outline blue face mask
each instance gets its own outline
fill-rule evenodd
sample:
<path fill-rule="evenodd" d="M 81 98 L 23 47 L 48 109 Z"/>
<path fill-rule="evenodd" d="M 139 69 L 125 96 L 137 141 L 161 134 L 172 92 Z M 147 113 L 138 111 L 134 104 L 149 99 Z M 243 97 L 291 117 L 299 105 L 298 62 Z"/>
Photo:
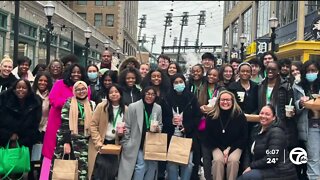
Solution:
<path fill-rule="evenodd" d="M 185 88 L 185 83 L 180 83 L 178 84 L 174 84 L 174 90 L 178 92 L 182 92 Z"/>
<path fill-rule="evenodd" d="M 317 79 L 318 73 L 307 73 L 306 76 L 307 81 L 309 82 L 313 82 Z"/>
<path fill-rule="evenodd" d="M 98 73 L 97 72 L 93 72 L 91 73 L 87 73 L 89 79 L 92 80 L 96 80 L 98 76 Z"/>

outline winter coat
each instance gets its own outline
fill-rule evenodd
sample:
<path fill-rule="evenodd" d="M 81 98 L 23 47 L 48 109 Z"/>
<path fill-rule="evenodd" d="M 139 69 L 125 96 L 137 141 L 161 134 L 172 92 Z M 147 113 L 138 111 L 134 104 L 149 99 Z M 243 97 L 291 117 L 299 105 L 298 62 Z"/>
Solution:
<path fill-rule="evenodd" d="M 108 111 L 105 107 L 107 103 L 107 101 L 102 101 L 102 102 L 98 104 L 94 113 L 93 116 L 92 120 L 90 124 L 90 132 L 91 136 L 89 140 L 88 162 L 88 170 L 89 178 L 91 178 L 92 173 L 96 158 L 99 148 L 101 148 L 104 142 L 106 134 L 106 132 L 108 128 L 109 120 L 109 116 Z M 119 138 L 117 135 L 115 139 L 116 144 L 119 144 Z"/>
<path fill-rule="evenodd" d="M 15 82 L 17 79 L 12 73 L 6 78 L 4 78 L 0 76 L 0 92 L 4 91 L 11 87 Z"/>
<path fill-rule="evenodd" d="M 49 111 L 49 115 L 48 120 L 46 132 L 44 138 L 44 142 L 43 146 L 42 153 L 46 158 L 52 159 L 56 145 L 56 139 L 57 131 L 60 127 L 61 123 L 61 111 L 63 106 L 67 100 L 69 98 L 73 96 L 73 91 L 72 93 L 73 86 L 68 86 L 64 83 L 63 79 L 61 79 L 56 82 L 51 90 L 50 94 L 49 95 L 49 99 L 51 107 Z M 90 88 L 88 88 L 88 96 L 90 99 L 91 92 Z"/>
<path fill-rule="evenodd" d="M 295 104 L 297 122 L 298 136 L 299 140 L 305 141 L 306 142 L 308 138 L 308 130 L 309 128 L 308 123 L 309 119 L 308 118 L 308 114 L 309 110 L 304 108 L 300 106 L 300 98 L 304 96 L 306 96 L 305 93 L 304 89 L 300 86 L 296 84 L 294 84 L 292 88 L 293 88 L 294 100 L 294 106 Z"/>
<path fill-rule="evenodd" d="M 126 130 L 125 134 L 121 141 L 122 146 L 122 150 L 119 168 L 118 175 L 118 180 L 131 180 L 133 175 L 137 159 L 138 153 L 140 147 L 144 117 L 143 99 L 129 105 L 128 109 L 125 113 L 125 118 L 124 116 L 126 127 L 125 125 Z M 160 105 L 153 103 L 152 114 L 156 114 L 156 119 L 159 123 L 160 129 L 162 129 L 162 111 Z"/>
<path fill-rule="evenodd" d="M 183 112 L 182 123 L 185 131 L 184 135 L 188 138 L 195 138 L 197 129 L 201 116 L 200 107 L 197 99 L 195 95 L 188 90 L 186 89 L 183 91 L 181 95 L 177 95 L 176 90 L 175 92 L 172 88 L 171 90 L 164 99 L 162 104 L 161 105 L 162 109 L 163 125 L 163 132 L 168 134 L 168 140 L 167 142 L 169 143 L 174 133 L 175 127 L 172 122 L 173 116 L 173 112 L 172 110 L 176 111 L 177 107 L 179 107 L 179 113 Z"/>
<path fill-rule="evenodd" d="M 258 94 L 258 85 L 252 81 L 248 81 L 250 82 L 250 88 L 248 92 L 241 86 L 241 84 L 240 80 L 236 82 L 232 82 L 228 87 L 228 90 L 232 92 L 235 96 L 238 104 L 241 108 L 244 113 L 249 114 L 257 114 L 258 108 L 258 98 L 257 100 Z M 239 95 L 238 97 L 237 92 L 243 92 L 245 93 L 244 100 L 243 102 L 240 102 Z"/>
<path fill-rule="evenodd" d="M 42 101 L 38 95 L 32 95 L 28 97 L 25 101 L 24 107 L 21 107 L 18 99 L 14 93 L 12 89 L 7 90 L 0 94 L 0 118 L 1 116 L 0 125 L 0 146 L 4 147 L 8 142 L 11 136 L 15 133 L 18 135 L 18 141 L 20 145 L 26 146 L 30 148 L 39 140 L 40 135 L 38 129 L 41 118 L 42 112 Z"/>
<path fill-rule="evenodd" d="M 126 68 L 128 64 L 132 62 L 133 63 L 135 68 L 138 69 L 140 68 L 140 64 L 135 57 L 129 57 L 123 61 L 119 66 L 119 73 L 120 73 Z"/>
<path fill-rule="evenodd" d="M 135 86 L 132 88 L 130 88 L 126 86 L 127 87 L 123 87 L 123 98 L 124 104 L 128 106 L 128 105 L 137 101 L 141 99 L 141 93 L 139 89 Z"/>
<path fill-rule="evenodd" d="M 27 73 L 27 80 L 30 81 L 31 85 L 32 85 L 35 79 L 35 78 L 30 70 L 28 70 Z M 12 74 L 18 79 L 20 79 L 24 77 L 19 77 L 18 72 L 18 66 L 16 67 L 12 70 Z"/>
<path fill-rule="evenodd" d="M 279 125 L 280 123 L 275 120 L 264 132 L 260 133 L 261 129 L 260 125 L 255 126 L 255 128 L 252 132 L 252 136 L 250 144 L 250 149 L 254 141 L 255 143 L 253 150 L 254 154 L 248 153 L 252 151 L 251 150 L 245 155 L 245 166 L 253 169 L 257 169 L 261 171 L 263 176 L 263 180 L 297 180 L 296 171 L 294 166 L 291 162 L 288 155 L 286 138 L 284 129 Z"/>

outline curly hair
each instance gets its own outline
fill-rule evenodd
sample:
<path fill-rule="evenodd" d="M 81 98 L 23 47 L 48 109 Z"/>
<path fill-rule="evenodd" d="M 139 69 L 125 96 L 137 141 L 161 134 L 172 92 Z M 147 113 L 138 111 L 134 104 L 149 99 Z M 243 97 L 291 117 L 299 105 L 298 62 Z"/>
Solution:
<path fill-rule="evenodd" d="M 119 76 L 119 85 L 123 87 L 126 87 L 127 86 L 126 82 L 126 78 L 128 73 L 133 73 L 135 76 L 136 80 L 135 84 L 140 84 L 141 82 L 141 76 L 139 70 L 135 68 L 131 67 L 127 68 L 126 68 L 122 71 L 121 72 Z"/>
<path fill-rule="evenodd" d="M 88 83 L 88 79 L 84 68 L 80 65 L 76 63 L 74 64 L 73 64 L 68 67 L 63 75 L 63 80 L 64 84 L 65 84 L 70 87 L 74 85 L 74 83 L 71 79 L 71 75 L 72 71 L 75 67 L 78 67 L 80 70 L 81 76 L 81 80 L 87 83 Z"/>

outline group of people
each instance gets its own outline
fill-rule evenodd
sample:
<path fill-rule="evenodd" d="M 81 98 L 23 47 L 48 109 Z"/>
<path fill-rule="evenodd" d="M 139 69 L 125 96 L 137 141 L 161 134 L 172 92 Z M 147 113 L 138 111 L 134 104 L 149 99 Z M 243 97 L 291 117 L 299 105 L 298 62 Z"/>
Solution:
<path fill-rule="evenodd" d="M 320 178 L 320 147 L 319 143 L 320 133 L 320 112 L 304 108 L 306 101 L 320 95 L 320 61 L 310 60 L 304 63 L 283 59 L 278 60 L 272 52 L 267 52 L 259 59 L 251 59 L 247 63 L 235 58 L 217 68 L 216 59 L 212 53 L 204 53 L 199 64 L 192 66 L 188 75 L 184 73 L 178 63 L 170 61 L 169 56 L 163 55 L 158 56 L 158 67 L 151 70 L 149 64 L 140 64 L 136 58 L 130 56 L 117 67 L 112 64 L 112 53 L 106 49 L 102 54 L 101 64 L 91 64 L 86 67 L 79 66 L 77 57 L 73 55 L 64 56 L 61 60 L 52 60 L 48 66 L 38 64 L 31 73 L 30 69 L 31 61 L 28 57 L 19 58 L 17 67 L 13 68 L 13 61 L 7 56 L 2 59 L 0 66 L 0 147 L 5 147 L 9 142 L 11 147 L 16 146 L 16 142 L 29 148 L 32 154 L 32 146 L 37 143 L 43 143 L 42 151 L 40 179 L 51 179 L 54 159 L 78 159 L 78 179 L 154 180 L 159 179 L 178 180 L 198 180 L 202 165 L 203 167 L 205 180 L 236 180 L 283 179 L 287 180 L 306 179 L 315 180 Z M 144 148 L 147 132 L 167 134 L 169 146 L 172 135 L 193 139 L 188 164 L 184 165 L 171 162 L 144 160 Z M 295 165 L 290 161 L 289 152 L 296 147 L 302 147 L 307 151 L 308 157 L 307 165 Z M 101 153 L 101 147 L 108 144 L 122 145 L 122 149 L 119 155 L 105 154 Z M 246 115 L 258 114 L 259 121 L 249 122 Z M 286 105 L 296 106 L 292 112 L 286 112 Z M 33 169 L 28 175 L 28 179 L 35 179 Z M 123 131 L 118 131 L 117 126 L 124 123 Z M 151 128 L 151 121 L 157 121 L 156 128 Z"/>

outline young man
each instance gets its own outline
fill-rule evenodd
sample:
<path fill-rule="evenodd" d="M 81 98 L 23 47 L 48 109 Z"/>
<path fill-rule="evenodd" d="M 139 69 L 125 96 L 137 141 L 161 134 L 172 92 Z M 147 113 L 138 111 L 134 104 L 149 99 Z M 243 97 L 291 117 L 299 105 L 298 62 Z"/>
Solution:
<path fill-rule="evenodd" d="M 110 70 L 117 71 L 118 71 L 118 68 L 113 64 L 112 63 L 112 52 L 108 51 L 110 50 L 105 50 L 102 55 L 101 63 L 100 63 L 97 65 L 99 69 L 106 68 Z"/>
<path fill-rule="evenodd" d="M 211 68 L 215 67 L 216 65 L 216 59 L 212 53 L 208 52 L 207 52 L 203 54 L 201 58 L 202 59 L 201 64 L 203 65 L 205 72 L 204 70 L 204 75 L 206 75 L 206 72 Z"/>
<path fill-rule="evenodd" d="M 157 60 L 158 65 L 158 69 L 159 68 L 165 71 L 166 72 L 169 66 L 170 62 L 170 57 L 161 54 L 161 56 L 160 54 Z"/>
<path fill-rule="evenodd" d="M 252 69 L 252 75 L 251 80 L 256 83 L 259 84 L 263 79 L 261 75 L 260 76 L 261 65 L 258 59 L 256 58 L 254 58 L 250 60 L 247 62 L 251 65 Z"/>

